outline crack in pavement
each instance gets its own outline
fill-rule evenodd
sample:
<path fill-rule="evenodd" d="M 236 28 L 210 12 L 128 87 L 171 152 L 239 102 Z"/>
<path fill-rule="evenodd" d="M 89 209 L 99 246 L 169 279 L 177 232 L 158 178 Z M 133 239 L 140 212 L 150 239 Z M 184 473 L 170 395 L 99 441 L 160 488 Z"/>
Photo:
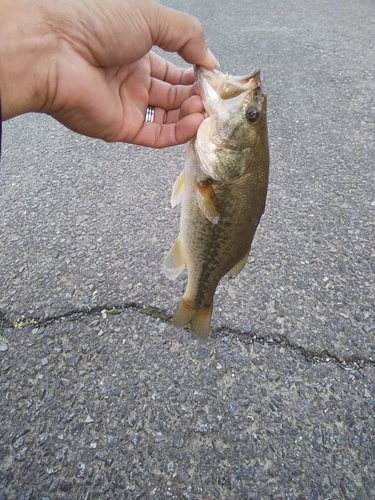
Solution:
<path fill-rule="evenodd" d="M 315 351 L 299 345 L 291 341 L 285 335 L 277 335 L 277 337 L 272 337 L 262 336 L 257 333 L 244 332 L 228 327 L 223 326 L 211 330 L 210 336 L 214 338 L 225 337 L 229 335 L 235 335 L 239 340 L 249 344 L 256 342 L 262 345 L 277 345 L 281 347 L 285 347 L 299 353 L 309 362 L 333 362 L 343 369 L 362 368 L 366 366 L 375 366 L 375 361 L 371 358 L 362 357 L 356 354 L 346 357 L 341 357 L 324 349 L 320 351 Z M 13 329 L 20 329 L 27 326 L 47 326 L 63 319 L 71 321 L 94 315 L 101 313 L 104 318 L 108 315 L 117 315 L 131 309 L 141 314 L 155 318 L 169 324 L 172 324 L 172 316 L 165 311 L 153 306 L 141 306 L 134 302 L 129 302 L 118 306 L 103 304 L 91 308 L 74 310 L 58 315 L 42 318 L 25 318 L 18 321 L 12 321 L 8 319 L 3 311 L 0 311 L 0 328 L 2 326 Z M 185 331 L 190 331 L 186 327 Z"/>

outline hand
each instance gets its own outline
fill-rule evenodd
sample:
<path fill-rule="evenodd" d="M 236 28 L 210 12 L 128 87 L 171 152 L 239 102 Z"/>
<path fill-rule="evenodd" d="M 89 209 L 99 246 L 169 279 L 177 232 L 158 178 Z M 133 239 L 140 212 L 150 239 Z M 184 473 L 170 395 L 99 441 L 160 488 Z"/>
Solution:
<path fill-rule="evenodd" d="M 185 70 L 177 67 L 150 51 L 154 44 L 167 51 L 175 51 L 188 62 L 212 69 L 218 64 L 207 49 L 200 23 L 193 17 L 160 5 L 151 0 L 66 0 L 0 0 L 0 85 L 4 120 L 29 111 L 43 112 L 52 116 L 71 129 L 82 134 L 110 141 L 122 141 L 154 147 L 163 147 L 186 142 L 194 135 L 203 119 L 201 99 L 195 93 L 193 69 Z M 143 121 L 148 104 L 155 107 L 155 119 L 153 123 Z"/>

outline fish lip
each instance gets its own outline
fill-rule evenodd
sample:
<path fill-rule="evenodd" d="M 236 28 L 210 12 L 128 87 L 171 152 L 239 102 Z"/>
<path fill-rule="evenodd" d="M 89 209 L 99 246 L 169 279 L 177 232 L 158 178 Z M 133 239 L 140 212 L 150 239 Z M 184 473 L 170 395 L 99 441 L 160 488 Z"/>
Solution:
<path fill-rule="evenodd" d="M 204 115 L 206 119 L 216 114 L 218 109 L 227 103 L 231 105 L 234 99 L 238 99 L 245 98 L 247 93 L 261 86 L 261 76 L 260 69 L 256 69 L 248 74 L 241 76 L 232 76 L 216 70 L 211 71 L 201 66 L 195 66 L 194 69 L 196 82 L 197 94 L 201 97 L 204 109 Z"/>
<path fill-rule="evenodd" d="M 248 80 L 253 77 L 260 73 L 260 68 L 256 68 L 248 74 L 240 76 L 232 76 L 227 73 L 223 73 L 216 69 L 214 70 L 209 70 L 203 66 L 195 65 L 194 67 L 194 71 L 196 79 L 199 78 L 199 74 L 207 78 L 211 78 L 209 77 L 213 75 L 229 78 L 230 76 L 231 81 L 238 83 L 245 80 Z"/>
<path fill-rule="evenodd" d="M 201 66 L 196 65 L 194 68 L 195 80 L 196 78 L 198 92 L 203 101 L 206 101 L 208 97 L 212 98 L 215 93 L 217 99 L 224 100 L 229 97 L 225 97 L 226 90 L 228 86 L 232 89 L 238 89 L 238 95 L 256 88 L 261 83 L 261 72 L 258 67 L 248 74 L 240 76 L 232 76 L 216 70 L 211 71 Z"/>

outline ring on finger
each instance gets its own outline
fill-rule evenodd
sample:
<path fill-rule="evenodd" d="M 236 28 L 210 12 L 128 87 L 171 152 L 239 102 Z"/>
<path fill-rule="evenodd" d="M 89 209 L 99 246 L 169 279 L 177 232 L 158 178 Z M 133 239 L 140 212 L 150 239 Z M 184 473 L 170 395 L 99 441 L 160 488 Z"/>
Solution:
<path fill-rule="evenodd" d="M 155 112 L 155 108 L 152 106 L 148 106 L 146 111 L 145 118 L 145 122 L 153 122 L 154 120 Z"/>

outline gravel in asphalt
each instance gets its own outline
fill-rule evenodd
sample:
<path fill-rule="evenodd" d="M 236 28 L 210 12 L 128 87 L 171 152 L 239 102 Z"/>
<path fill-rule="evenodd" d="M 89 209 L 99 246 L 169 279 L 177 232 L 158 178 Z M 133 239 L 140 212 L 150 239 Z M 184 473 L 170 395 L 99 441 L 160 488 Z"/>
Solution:
<path fill-rule="evenodd" d="M 310 359 L 286 346 L 233 334 L 216 335 L 203 344 L 193 340 L 186 332 L 175 334 L 169 322 L 131 309 L 125 309 L 116 315 L 97 313 L 62 318 L 46 325 L 30 325 L 21 329 L 5 328 L 1 341 L 2 354 L 1 402 L 3 419 L 0 431 L 1 447 L 0 492 L 8 498 L 92 499 L 137 498 L 236 499 L 290 498 L 371 499 L 375 490 L 374 446 L 375 366 L 367 363 L 346 364 L 330 358 Z"/>

